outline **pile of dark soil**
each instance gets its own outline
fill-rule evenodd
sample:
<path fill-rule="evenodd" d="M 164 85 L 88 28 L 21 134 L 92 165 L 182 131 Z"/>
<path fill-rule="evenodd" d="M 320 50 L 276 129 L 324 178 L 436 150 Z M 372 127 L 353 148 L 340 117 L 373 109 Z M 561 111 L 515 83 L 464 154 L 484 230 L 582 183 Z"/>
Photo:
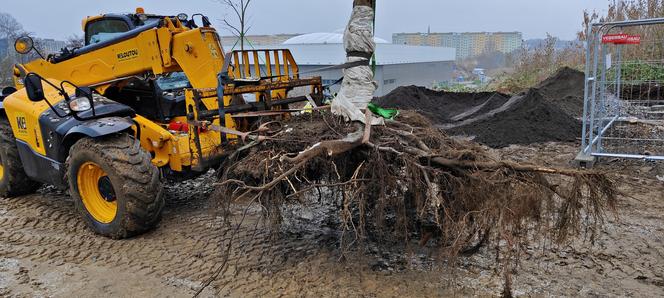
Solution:
<path fill-rule="evenodd" d="M 541 83 L 536 87 L 540 92 L 546 101 L 557 106 L 567 114 L 575 118 L 581 118 L 583 113 L 584 87 L 585 76 L 583 72 L 570 68 L 566 67 L 560 69 L 558 72 Z"/>
<path fill-rule="evenodd" d="M 447 131 L 451 135 L 466 135 L 475 136 L 475 140 L 488 146 L 498 148 L 506 147 L 513 144 L 526 144 L 555 141 L 565 142 L 575 140 L 580 134 L 581 122 L 566 113 L 558 106 L 544 99 L 542 93 L 536 89 L 532 89 L 508 109 L 493 116 L 464 126 L 453 128 Z"/>
<path fill-rule="evenodd" d="M 441 91 L 435 91 L 424 87 L 416 86 L 405 86 L 396 89 L 383 97 L 377 98 L 373 101 L 382 107 L 416 111 L 427 117 L 433 122 L 437 124 L 442 124 L 455 122 L 460 120 L 461 116 L 468 116 L 488 112 L 501 106 L 508 100 L 510 96 L 504 94 L 491 92 L 469 93 L 460 93 Z"/>
<path fill-rule="evenodd" d="M 452 135 L 466 135 L 475 136 L 475 140 L 486 145 L 499 148 L 515 144 L 526 144 L 555 141 L 573 141 L 579 136 L 581 124 L 579 120 L 582 116 L 583 110 L 584 83 L 585 77 L 583 73 L 570 68 L 562 68 L 555 74 L 531 90 L 511 98 L 506 94 L 488 92 L 476 93 L 455 93 L 429 90 L 423 87 L 410 86 L 397 89 L 385 96 L 374 100 L 380 106 L 405 110 L 416 110 Z"/>

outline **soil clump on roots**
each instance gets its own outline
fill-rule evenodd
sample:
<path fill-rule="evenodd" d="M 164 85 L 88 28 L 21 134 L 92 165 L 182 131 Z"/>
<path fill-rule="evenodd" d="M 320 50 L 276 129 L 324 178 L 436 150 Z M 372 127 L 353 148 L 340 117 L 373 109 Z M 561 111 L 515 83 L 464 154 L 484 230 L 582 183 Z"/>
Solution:
<path fill-rule="evenodd" d="M 368 239 L 380 239 L 386 243 L 402 243 L 405 250 L 411 240 L 438 247 L 443 257 L 451 259 L 477 251 L 480 246 L 492 243 L 496 246 L 497 262 L 503 262 L 506 269 L 511 268 L 520 248 L 530 242 L 543 239 L 550 243 L 564 243 L 573 237 L 583 234 L 592 239 L 602 226 L 608 211 L 615 211 L 616 193 L 611 180 L 599 172 L 549 168 L 497 160 L 476 143 L 456 141 L 434 126 L 424 117 L 414 112 L 404 112 L 395 121 L 387 121 L 386 125 L 369 127 L 356 123 L 348 123 L 326 111 L 292 117 L 282 123 L 281 130 L 264 139 L 245 144 L 226 160 L 219 174 L 217 194 L 224 207 L 238 201 L 259 205 L 276 232 L 283 221 L 282 207 L 288 204 L 299 204 L 308 198 L 315 197 L 321 202 L 333 200 L 337 209 L 340 235 L 337 241 L 341 255 Z M 505 270 L 507 287 L 511 270 Z"/>

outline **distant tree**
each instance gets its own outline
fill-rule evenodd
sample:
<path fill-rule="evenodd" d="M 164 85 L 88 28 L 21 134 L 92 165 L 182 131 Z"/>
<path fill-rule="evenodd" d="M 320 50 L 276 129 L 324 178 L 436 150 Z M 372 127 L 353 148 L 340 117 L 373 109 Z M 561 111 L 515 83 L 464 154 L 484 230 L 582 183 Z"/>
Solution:
<path fill-rule="evenodd" d="M 0 88 L 5 87 L 11 85 L 12 81 L 12 73 L 13 65 L 16 64 L 12 62 L 12 59 L 10 59 L 10 55 L 5 55 L 5 57 L 1 58 L 0 61 Z"/>
<path fill-rule="evenodd" d="M 10 39 L 14 39 L 24 33 L 22 26 L 14 17 L 7 13 L 0 12 L 0 40 L 5 38 Z"/>
<path fill-rule="evenodd" d="M 587 40 L 587 36 L 588 28 L 595 22 L 599 19 L 599 15 L 596 11 L 590 12 L 586 10 L 584 12 L 582 26 L 582 30 L 577 33 L 577 36 L 578 40 L 582 41 L 586 41 Z"/>
<path fill-rule="evenodd" d="M 18 61 L 18 56 L 13 49 L 13 45 L 16 38 L 25 34 L 22 26 L 12 15 L 5 13 L 0 13 L 0 39 L 5 39 L 7 48 L 0 51 L 5 53 L 4 57 L 0 57 L 0 88 L 12 84 L 12 79 L 13 67 Z"/>
<path fill-rule="evenodd" d="M 247 14 L 250 5 L 253 0 L 215 0 L 231 10 L 234 14 L 235 20 L 230 22 L 228 18 L 222 19 L 225 25 L 232 33 L 234 35 L 238 37 L 240 42 L 240 49 L 244 51 L 244 46 L 245 42 L 246 34 L 251 28 L 251 26 L 247 24 L 249 18 Z"/>
<path fill-rule="evenodd" d="M 488 51 L 477 56 L 465 58 L 458 62 L 458 66 L 463 66 L 464 69 L 471 70 L 477 67 L 483 68 L 487 70 L 492 70 L 502 68 L 506 66 L 506 54 L 496 50 L 491 50 L 493 51 Z"/>
<path fill-rule="evenodd" d="M 498 83 L 497 88 L 507 91 L 517 91 L 531 86 L 550 75 L 560 67 L 566 66 L 580 69 L 585 63 L 585 51 L 582 43 L 573 44 L 563 49 L 555 49 L 556 38 L 549 36 L 543 43 L 533 49 L 524 48 L 508 56 L 508 64 L 512 65 L 513 71 L 502 78 Z M 587 33 L 592 24 L 600 22 L 610 22 L 664 17 L 664 0 L 607 0 L 607 9 L 605 14 L 595 11 L 584 11 L 582 22 L 582 29 L 578 32 L 577 36 L 580 41 L 585 41 L 589 38 Z M 622 54 L 624 60 L 641 60 L 660 59 L 664 53 L 664 24 L 655 26 L 644 26 L 624 28 L 622 32 L 630 34 L 639 34 L 643 41 L 641 46 L 625 47 Z M 650 70 L 647 68 L 640 68 L 635 72 L 640 73 Z"/>
<path fill-rule="evenodd" d="M 604 16 L 596 11 L 584 11 L 584 15 L 582 24 L 583 30 L 577 34 L 580 40 L 586 40 L 588 30 L 593 23 L 602 22 L 609 22 L 655 18 L 659 18 L 664 17 L 664 0 L 608 0 L 607 13 Z M 627 47 L 624 53 L 625 56 L 634 59 L 642 58 L 646 59 L 650 57 L 642 57 L 647 54 L 652 57 L 662 57 L 660 55 L 664 54 L 664 46 L 661 41 L 664 40 L 664 25 L 658 25 L 656 26 L 648 26 L 625 28 L 624 33 L 640 35 L 644 42 L 655 42 L 655 47 L 646 51 L 638 47 Z"/>
<path fill-rule="evenodd" d="M 556 49 L 557 38 L 547 34 L 547 38 L 541 43 L 534 47 L 530 47 L 525 46 L 507 56 L 507 65 L 511 65 L 512 70 L 495 81 L 492 87 L 502 92 L 515 93 L 531 87 L 550 76 L 562 67 L 569 67 L 579 69 L 583 67 L 585 58 L 583 45 L 579 44 L 561 49 Z"/>
<path fill-rule="evenodd" d="M 578 34 L 581 40 L 585 40 L 588 29 L 593 23 L 600 22 L 610 22 L 654 18 L 659 18 L 664 17 L 664 1 L 660 0 L 608 0 L 608 7 L 606 15 L 601 15 L 596 11 L 584 11 L 583 26 L 583 30 Z"/>
<path fill-rule="evenodd" d="M 85 44 L 84 38 L 83 37 L 79 35 L 73 34 L 68 37 L 66 41 L 66 47 L 70 49 L 79 48 L 83 47 Z"/>

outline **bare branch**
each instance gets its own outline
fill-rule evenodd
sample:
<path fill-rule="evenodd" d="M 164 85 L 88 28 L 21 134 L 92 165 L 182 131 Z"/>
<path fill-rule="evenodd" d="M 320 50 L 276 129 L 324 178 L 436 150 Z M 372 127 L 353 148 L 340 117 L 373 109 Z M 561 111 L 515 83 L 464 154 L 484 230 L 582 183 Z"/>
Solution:
<path fill-rule="evenodd" d="M 225 19 L 221 21 L 223 21 L 226 27 L 227 27 L 233 31 L 233 34 L 238 33 L 236 34 L 239 38 L 241 35 L 242 31 L 231 24 L 226 20 Z"/>
<path fill-rule="evenodd" d="M 26 34 L 22 26 L 14 17 L 9 14 L 0 12 L 0 39 L 7 39 L 9 48 L 13 44 L 14 40 L 20 36 Z M 15 64 L 19 62 L 19 58 L 13 50 L 11 47 L 4 57 L 0 58 L 0 85 L 4 86 L 12 84 L 12 70 Z"/>
<path fill-rule="evenodd" d="M 231 22 L 226 19 L 223 20 L 224 24 L 230 29 L 232 33 L 240 38 L 240 42 L 241 50 L 244 50 L 244 43 L 246 34 L 251 28 L 251 26 L 247 26 L 247 12 L 252 1 L 253 0 L 217 0 L 217 2 L 231 9 L 235 15 L 238 25 L 232 25 Z"/>

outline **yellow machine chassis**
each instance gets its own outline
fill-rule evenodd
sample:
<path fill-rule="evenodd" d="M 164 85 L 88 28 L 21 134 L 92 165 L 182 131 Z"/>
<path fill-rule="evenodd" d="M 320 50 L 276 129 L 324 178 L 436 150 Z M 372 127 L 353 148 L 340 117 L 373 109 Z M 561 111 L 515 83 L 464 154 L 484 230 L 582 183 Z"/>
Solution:
<path fill-rule="evenodd" d="M 247 85 L 236 86 L 232 83 L 224 86 L 223 106 L 230 106 L 235 96 L 246 94 L 254 94 L 257 100 L 267 102 L 286 98 L 288 91 L 298 87 L 311 86 L 311 92 L 322 93 L 321 77 L 300 80 L 298 67 L 289 50 L 259 50 L 235 51 L 225 55 L 216 30 L 210 27 L 190 29 L 176 19 L 164 17 L 162 26 L 146 30 L 133 37 L 57 63 L 41 59 L 17 66 L 14 72 L 17 87 L 22 88 L 21 78 L 30 72 L 61 81 L 66 80 L 78 85 L 93 87 L 103 95 L 109 87 L 118 86 L 137 76 L 155 76 L 176 72 L 184 72 L 193 87 L 185 92 L 188 117 L 172 119 L 184 123 L 197 123 L 202 120 L 233 129 L 239 128 L 231 114 L 225 114 L 222 122 L 219 117 L 210 117 L 211 113 L 219 110 L 218 99 L 219 81 L 218 74 L 223 70 L 227 71 L 229 79 L 253 82 Z M 204 169 L 207 160 L 213 160 L 225 155 L 221 149 L 222 135 L 215 131 L 204 131 L 189 124 L 189 134 L 175 133 L 168 130 L 168 123 L 159 123 L 139 115 L 134 118 L 134 131 L 144 149 L 154 155 L 152 163 L 159 167 L 168 167 L 177 173 L 192 168 Z M 43 148 L 39 148 L 40 135 L 35 131 L 35 137 L 26 135 L 25 139 L 36 140 L 33 150 L 43 154 Z M 39 111 L 29 111 L 36 117 L 49 107 L 40 104 Z M 207 113 L 203 118 L 197 103 L 202 103 Z M 85 19 L 84 24 L 97 20 L 99 16 Z M 235 137 L 230 135 L 226 138 L 231 140 Z M 127 55 L 117 53 L 132 53 Z"/>

